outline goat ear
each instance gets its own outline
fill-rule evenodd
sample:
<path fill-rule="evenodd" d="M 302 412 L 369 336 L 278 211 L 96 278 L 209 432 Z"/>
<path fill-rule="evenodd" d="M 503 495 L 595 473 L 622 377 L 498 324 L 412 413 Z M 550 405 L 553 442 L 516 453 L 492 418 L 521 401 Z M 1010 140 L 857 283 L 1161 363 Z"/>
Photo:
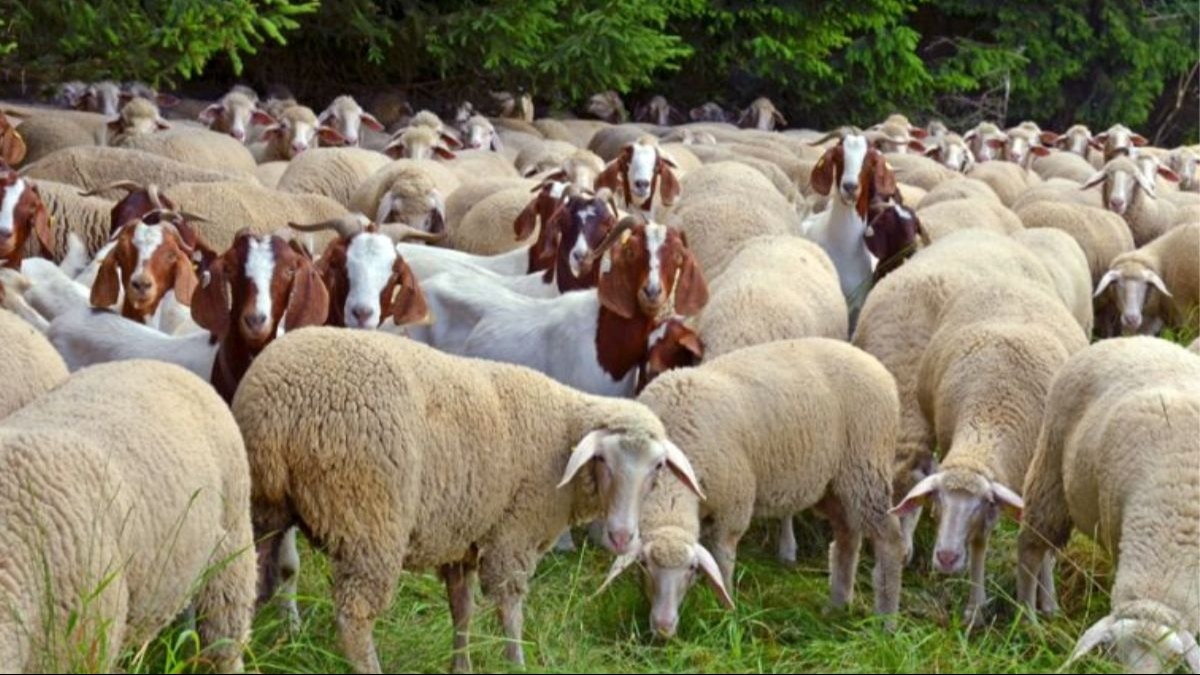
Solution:
<path fill-rule="evenodd" d="M 186 255 L 179 255 L 174 266 L 174 279 L 173 286 L 177 300 L 181 304 L 190 306 L 198 282 L 190 260 Z"/>
<path fill-rule="evenodd" d="M 252 111 L 250 120 L 252 125 L 256 124 L 259 125 L 274 125 L 278 123 L 270 114 L 264 111 L 256 109 Z"/>
<path fill-rule="evenodd" d="M 313 264 L 306 260 L 300 264 L 294 279 L 284 320 L 285 331 L 291 331 L 306 326 L 316 326 L 323 325 L 328 317 L 330 300 L 328 291 Z"/>
<path fill-rule="evenodd" d="M 332 127 L 322 126 L 318 128 L 317 134 L 322 145 L 337 147 L 338 146 L 343 146 L 347 144 L 347 140 L 342 134 Z"/>
<path fill-rule="evenodd" d="M 602 188 L 607 188 L 615 192 L 621 187 L 621 180 L 620 176 L 622 167 L 619 159 L 615 159 L 608 164 L 595 180 L 595 188 L 598 190 Z"/>
<path fill-rule="evenodd" d="M 683 316 L 692 316 L 698 314 L 708 302 L 708 288 L 701 268 L 690 251 L 685 251 L 683 265 L 679 280 L 674 290 L 675 294 L 675 312 Z"/>
<path fill-rule="evenodd" d="M 90 294 L 90 304 L 94 307 L 107 308 L 117 303 L 120 287 L 120 281 L 118 273 L 117 248 L 115 247 L 109 251 L 107 256 L 100 266 Z"/>
<path fill-rule="evenodd" d="M 626 319 L 633 319 L 638 313 L 637 294 L 637 275 L 633 263 L 629 261 L 630 254 L 624 253 L 628 247 L 628 239 L 625 243 L 618 242 L 607 251 L 611 261 L 611 267 L 607 273 L 601 273 L 598 285 L 599 298 L 603 307 Z"/>
<path fill-rule="evenodd" d="M 525 240 L 533 234 L 536 225 L 537 213 L 537 206 L 542 196 L 539 195 L 534 197 L 518 215 L 514 221 L 513 227 L 516 240 L 521 241 Z"/>
<path fill-rule="evenodd" d="M 672 206 L 679 196 L 681 189 L 679 181 L 671 167 L 671 161 L 660 156 L 659 162 L 660 174 L 660 194 L 663 206 Z"/>
<path fill-rule="evenodd" d="M 397 277 L 396 290 L 392 304 L 392 313 L 395 324 L 401 326 L 417 323 L 428 323 L 430 313 L 422 289 L 408 264 L 402 258 L 397 257 L 393 270 Z"/>
<path fill-rule="evenodd" d="M 15 166 L 23 160 L 27 152 L 27 148 L 24 140 L 16 128 L 10 127 L 6 127 L 0 135 L 0 162 L 6 163 L 10 166 Z"/>
<path fill-rule="evenodd" d="M 384 126 L 375 116 L 365 112 L 360 115 L 360 120 L 362 125 L 376 132 L 382 132 L 386 130 Z"/>
<path fill-rule="evenodd" d="M 197 120 L 203 123 L 211 125 L 218 117 L 224 113 L 225 109 L 224 105 L 221 103 L 215 103 L 205 108 L 197 117 Z"/>
<path fill-rule="evenodd" d="M 829 195 L 835 179 L 835 174 L 842 155 L 842 149 L 839 145 L 826 150 L 813 169 L 810 180 L 810 186 L 818 195 Z"/>
<path fill-rule="evenodd" d="M 213 262 L 204 274 L 205 284 L 193 291 L 191 306 L 191 316 L 194 321 L 219 339 L 227 333 L 229 326 L 230 301 L 228 287 L 228 273 L 227 266 L 231 264 L 227 253 Z"/>
<path fill-rule="evenodd" d="M 33 190 L 37 200 L 32 217 L 33 219 L 33 230 L 38 241 L 42 249 L 43 254 L 49 257 L 54 255 L 54 248 L 51 228 L 50 217 L 46 206 L 36 186 L 33 186 Z"/>

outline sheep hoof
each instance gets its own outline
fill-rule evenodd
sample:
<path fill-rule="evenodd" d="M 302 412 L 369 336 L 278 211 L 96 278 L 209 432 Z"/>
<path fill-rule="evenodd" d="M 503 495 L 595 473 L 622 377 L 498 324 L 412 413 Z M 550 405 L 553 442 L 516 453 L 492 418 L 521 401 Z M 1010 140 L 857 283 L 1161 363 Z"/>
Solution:
<path fill-rule="evenodd" d="M 984 618 L 982 606 L 969 606 L 964 610 L 963 621 L 964 627 L 969 631 L 973 632 L 984 628 L 986 623 Z"/>

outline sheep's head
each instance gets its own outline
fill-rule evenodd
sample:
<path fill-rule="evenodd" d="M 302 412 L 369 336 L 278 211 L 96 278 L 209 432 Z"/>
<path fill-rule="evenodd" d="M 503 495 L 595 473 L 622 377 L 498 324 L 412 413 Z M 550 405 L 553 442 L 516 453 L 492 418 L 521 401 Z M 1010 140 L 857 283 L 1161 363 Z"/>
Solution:
<path fill-rule="evenodd" d="M 781 113 L 767 97 L 759 97 L 750 104 L 742 113 L 738 121 L 738 126 L 753 128 L 764 131 L 772 131 L 778 126 L 783 127 L 788 123 Z"/>
<path fill-rule="evenodd" d="M 99 113 L 110 118 L 118 115 L 121 105 L 121 87 L 113 81 L 101 81 L 86 86 L 77 99 L 74 107 L 87 111 Z"/>
<path fill-rule="evenodd" d="M 684 117 L 664 96 L 656 95 L 646 104 L 638 108 L 635 114 L 635 119 L 639 122 L 655 124 L 659 126 L 669 126 L 673 123 L 682 123 L 686 121 Z"/>
<path fill-rule="evenodd" d="M 1040 138 L 1043 145 L 1056 147 L 1060 149 L 1077 155 L 1085 159 L 1088 157 L 1088 151 L 1093 139 L 1090 129 L 1083 124 L 1076 124 L 1067 129 L 1062 135 L 1058 135 L 1053 132 L 1042 132 Z"/>
<path fill-rule="evenodd" d="M 167 291 L 173 290 L 180 304 L 190 305 L 197 283 L 193 262 L 199 240 L 195 232 L 178 213 L 164 209 L 155 209 L 121 226 L 112 237 L 114 245 L 100 267 L 89 299 L 94 307 L 109 307 L 117 302 L 119 290 L 124 290 L 124 300 L 121 311 L 124 317 L 144 322 L 154 314 Z"/>
<path fill-rule="evenodd" d="M 673 205 L 680 192 L 680 186 L 674 171 L 678 166 L 661 151 L 656 138 L 645 135 L 633 143 L 626 145 L 621 154 L 609 164 L 596 180 L 596 187 L 607 187 L 615 192 L 620 190 L 626 203 L 644 211 L 650 211 L 656 190 L 661 193 L 661 200 L 664 207 Z"/>
<path fill-rule="evenodd" d="M 934 145 L 925 151 L 926 156 L 938 162 L 951 170 L 962 173 L 967 173 L 974 164 L 974 157 L 969 147 L 962 137 L 953 133 L 946 133 L 936 137 Z"/>
<path fill-rule="evenodd" d="M 1001 509 L 1007 509 L 1018 519 L 1024 506 L 1021 497 L 1007 487 L 996 481 L 988 479 L 972 471 L 961 469 L 949 469 L 935 473 L 919 482 L 890 513 L 898 515 L 911 514 L 931 499 L 937 500 L 938 527 L 933 559 L 935 569 L 944 575 L 962 572 L 967 562 L 967 542 L 987 537 L 998 521 Z"/>
<path fill-rule="evenodd" d="M 49 213 L 39 194 L 37 187 L 0 160 L 0 266 L 19 269 L 24 254 L 25 244 L 34 235 L 45 253 L 53 251 Z"/>
<path fill-rule="evenodd" d="M 1200 647 L 1191 633 L 1149 620 L 1137 618 L 1118 618 L 1112 615 L 1108 615 L 1089 628 L 1079 639 L 1066 665 L 1070 665 L 1085 655 L 1101 646 L 1108 646 L 1129 673 L 1160 673 L 1173 672 L 1182 662 L 1191 673 L 1200 673 Z M 1183 621 L 1176 621 L 1175 625 L 1182 625 Z"/>
<path fill-rule="evenodd" d="M 321 114 L 318 119 L 319 123 L 335 129 L 341 136 L 345 145 L 350 146 L 356 146 L 360 144 L 361 130 L 363 126 L 377 132 L 384 132 L 384 127 L 375 117 L 363 110 L 353 97 L 344 95 L 336 98 Z"/>
<path fill-rule="evenodd" d="M 23 160 L 26 154 L 26 145 L 21 135 L 4 114 L 0 111 L 0 162 L 14 167 Z"/>
<path fill-rule="evenodd" d="M 254 125 L 273 125 L 277 121 L 264 111 L 257 108 L 257 98 L 253 99 L 240 91 L 230 91 L 219 101 L 209 106 L 199 114 L 198 120 L 214 131 L 228 134 L 240 142 L 246 142 L 250 127 Z"/>
<path fill-rule="evenodd" d="M 982 163 L 994 159 L 1004 148 L 1007 142 L 1007 135 L 994 124 L 986 122 L 982 122 L 962 137 L 966 141 L 974 156 L 975 161 Z"/>
<path fill-rule="evenodd" d="M 469 149 L 488 149 L 499 152 L 503 146 L 502 142 L 494 126 L 485 116 L 475 115 L 470 118 L 463 127 L 465 141 L 464 146 Z"/>
<path fill-rule="evenodd" d="M 1134 132 L 1122 124 L 1117 124 L 1092 139 L 1092 146 L 1103 150 L 1105 162 L 1110 161 L 1123 152 L 1128 155 L 1133 147 L 1139 147 L 1147 145 L 1149 141 L 1141 135 Z"/>
<path fill-rule="evenodd" d="M 587 112 L 602 120 L 615 124 L 624 122 L 628 116 L 624 103 L 617 92 L 610 90 L 592 95 L 587 106 Z"/>
<path fill-rule="evenodd" d="M 689 111 L 689 116 L 692 121 L 701 122 L 716 122 L 723 123 L 729 121 L 729 115 L 719 104 L 709 101 L 697 107 L 693 108 Z"/>
<path fill-rule="evenodd" d="M 443 197 L 427 174 L 419 169 L 406 167 L 399 170 L 393 176 L 391 186 L 381 197 L 374 216 L 377 223 L 403 223 L 415 229 L 434 234 L 442 233 L 445 228 L 445 209 Z"/>
<path fill-rule="evenodd" d="M 1134 160 L 1126 156 L 1119 155 L 1107 163 L 1104 168 L 1088 179 L 1080 189 L 1089 189 L 1098 185 L 1102 186 L 1104 205 L 1112 212 L 1124 216 L 1138 194 L 1139 190 L 1151 198 L 1156 198 L 1156 189 L 1154 183 L 1146 178 L 1142 170 Z"/>
<path fill-rule="evenodd" d="M 734 603 L 724 583 L 721 572 L 711 553 L 689 533 L 678 527 L 668 526 L 645 532 L 635 551 L 616 557 L 601 590 L 636 562 L 644 568 L 645 590 L 651 601 L 651 626 L 660 638 L 668 639 L 674 636 L 677 629 L 680 608 L 687 593 L 697 580 L 703 578 L 727 609 L 733 609 Z"/>
<path fill-rule="evenodd" d="M 1180 188 L 1184 190 L 1195 190 L 1198 184 L 1197 169 L 1197 156 L 1190 148 L 1181 147 L 1171 151 L 1168 157 L 1168 165 L 1176 174 L 1179 178 Z"/>
<path fill-rule="evenodd" d="M 1110 269 L 1101 277 L 1094 294 L 1097 298 L 1111 286 L 1115 289 L 1116 302 L 1121 314 L 1123 331 L 1128 334 L 1140 331 L 1144 320 L 1144 314 L 1151 287 L 1168 298 L 1172 295 L 1157 271 L 1135 253 L 1117 256 Z"/>
<path fill-rule="evenodd" d="M 950 133 L 949 129 L 946 126 L 941 120 L 934 119 L 927 124 L 925 129 L 928 138 L 935 140 L 939 140 Z"/>
<path fill-rule="evenodd" d="M 410 126 L 404 130 L 387 145 L 384 150 L 385 154 L 395 159 L 401 158 L 418 159 L 431 159 L 435 157 L 448 160 L 456 157 L 446 134 L 441 134 L 427 126 Z"/>
<path fill-rule="evenodd" d="M 853 205 L 861 218 L 867 218 L 870 203 L 874 201 L 887 201 L 893 199 L 897 193 L 895 178 L 882 153 L 869 145 L 867 137 L 856 129 L 848 128 L 832 132 L 810 144 L 818 146 L 835 137 L 841 138 L 838 144 L 826 150 L 812 170 L 811 185 L 814 191 L 822 195 L 829 195 L 832 189 L 837 186 L 837 197 L 843 204 Z"/>
<path fill-rule="evenodd" d="M 605 513 L 606 545 L 619 554 L 629 553 L 638 538 L 642 504 L 664 468 L 668 469 L 690 490 L 703 500 L 703 494 L 690 462 L 681 450 L 658 431 L 650 431 L 639 426 L 629 429 L 622 429 L 611 426 L 594 430 L 586 434 L 570 454 L 559 487 L 563 488 L 584 472 L 588 472 Z"/>
<path fill-rule="evenodd" d="M 470 101 L 463 101 L 456 107 L 455 111 L 454 122 L 457 127 L 463 128 L 470 119 L 477 114 L 473 105 Z"/>
<path fill-rule="evenodd" d="M 1002 155 L 1005 160 L 1015 163 L 1024 168 L 1028 168 L 1034 156 L 1047 156 L 1051 151 L 1042 146 L 1039 136 L 1040 132 L 1036 133 L 1026 128 L 1020 127 L 1015 127 L 1007 132 L 1007 138 L 1002 151 Z"/>
<path fill-rule="evenodd" d="M 1143 175 L 1149 183 L 1154 184 L 1157 177 L 1161 177 L 1165 180 L 1172 182 L 1180 182 L 1180 176 L 1175 173 L 1171 168 L 1161 162 L 1157 156 L 1143 152 L 1135 152 L 1133 157 Z"/>
<path fill-rule="evenodd" d="M 138 97 L 132 99 L 122 107 L 118 116 L 108 122 L 108 129 L 111 136 L 136 136 L 147 135 L 170 128 L 170 124 L 162 118 L 158 107 L 154 102 L 143 98 Z"/>
<path fill-rule="evenodd" d="M 605 169 L 605 165 L 602 159 L 593 152 L 583 149 L 578 149 L 562 161 L 556 171 L 545 176 L 544 181 L 567 182 L 579 190 L 593 190 L 599 177 Z"/>
<path fill-rule="evenodd" d="M 289 160 L 309 149 L 321 145 L 339 146 L 345 144 L 345 139 L 338 131 L 330 127 L 321 125 L 315 113 L 309 107 L 294 105 L 284 109 L 277 118 L 277 123 L 267 128 L 261 138 L 274 144 L 279 155 Z"/>
<path fill-rule="evenodd" d="M 919 132 L 922 138 L 925 134 L 924 130 L 917 129 L 891 122 L 886 122 L 869 129 L 865 134 L 872 147 L 886 154 L 907 154 L 910 149 L 918 153 L 926 153 L 926 148 L 914 133 L 914 130 Z"/>

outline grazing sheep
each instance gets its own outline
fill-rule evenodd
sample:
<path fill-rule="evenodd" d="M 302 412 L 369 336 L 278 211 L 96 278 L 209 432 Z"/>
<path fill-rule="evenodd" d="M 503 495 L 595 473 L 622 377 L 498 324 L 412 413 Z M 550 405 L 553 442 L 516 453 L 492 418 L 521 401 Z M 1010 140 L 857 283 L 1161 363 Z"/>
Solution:
<path fill-rule="evenodd" d="M 231 406 L 245 436 L 251 472 L 253 522 L 268 560 L 280 547 L 279 533 L 297 524 L 332 558 L 338 631 L 343 653 L 358 672 L 381 672 L 371 632 L 377 616 L 389 607 L 401 570 L 437 567 L 446 581 L 454 625 L 455 670 L 469 669 L 467 649 L 474 579 L 478 573 L 485 595 L 499 606 L 509 660 L 521 665 L 522 602 L 539 556 L 566 526 L 605 515 L 609 542 L 624 553 L 638 537 L 642 497 L 650 479 L 665 465 L 699 492 L 688 458 L 668 439 L 658 419 L 640 403 L 583 394 L 525 368 L 446 355 L 411 341 L 372 331 L 311 328 L 285 337 L 255 360 Z M 268 570 L 265 592 L 278 582 Z"/>
<path fill-rule="evenodd" d="M 965 229 L 984 229 L 1003 234 L 1012 234 L 1023 229 L 1020 219 L 1007 208 L 995 200 L 983 198 L 964 198 L 937 202 L 930 206 L 923 205 L 917 212 L 930 239 L 936 241 L 953 232 Z"/>
<path fill-rule="evenodd" d="M 257 95 L 251 96 L 235 87 L 217 102 L 205 108 L 198 116 L 198 120 L 208 126 L 213 131 L 229 135 L 240 143 L 247 143 L 252 125 L 271 125 L 276 122 L 271 116 L 257 107 L 258 103 Z"/>
<path fill-rule="evenodd" d="M 352 147 L 348 148 L 317 148 L 301 154 L 286 164 L 285 170 L 280 177 L 276 188 L 285 192 L 316 194 L 330 198 L 348 208 L 352 207 L 352 198 L 356 190 L 364 181 L 391 161 L 386 155 L 374 151 Z"/>
<path fill-rule="evenodd" d="M 0 420 L 67 380 L 67 367 L 53 347 L 38 330 L 12 312 L 0 310 L 0 342 L 5 346 L 4 358 L 0 359 L 0 379 L 4 384 L 0 389 Z M 0 287 L 0 293 L 5 293 L 7 303 L 7 292 L 4 287 Z"/>
<path fill-rule="evenodd" d="M 967 175 L 987 183 L 993 190 L 1005 206 L 1012 207 L 1017 199 L 1025 190 L 1042 182 L 1037 174 L 1011 162 L 986 162 L 975 165 Z"/>
<path fill-rule="evenodd" d="M 847 305 L 838 285 L 836 270 L 826 253 L 818 246 L 802 238 L 783 235 L 763 235 L 746 240 L 709 287 L 709 301 L 697 322 L 697 329 L 705 345 L 705 359 L 711 359 L 742 348 L 771 341 L 807 337 L 823 337 L 846 340 L 848 336 Z"/>
<path fill-rule="evenodd" d="M 1200 222 L 1179 226 L 1138 249 L 1115 256 L 1108 270 L 1098 282 L 1095 293 L 1099 297 L 1112 284 L 1124 331 L 1156 334 L 1165 326 L 1181 329 L 1200 330 L 1200 313 L 1196 310 L 1200 302 Z"/>
<path fill-rule="evenodd" d="M 686 448 L 707 498 L 700 503 L 665 476 L 648 495 L 642 516 L 641 546 L 615 561 L 610 578 L 640 557 L 646 565 L 653 598 L 652 625 L 661 635 L 673 634 L 694 563 L 699 562 L 728 605 L 738 543 L 755 517 L 778 517 L 813 508 L 830 518 L 834 540 L 830 547 L 830 605 L 840 609 L 852 601 L 862 534 L 871 539 L 876 563 L 873 577 L 876 613 L 891 614 L 898 610 L 903 553 L 899 524 L 887 511 L 891 502 L 890 467 L 897 424 L 897 400 L 894 380 L 875 359 L 841 341 L 817 338 L 773 342 L 737 350 L 696 368 L 666 372 L 647 387 L 638 399 L 659 415 L 669 436 Z M 696 541 L 703 520 L 705 548 Z"/>
<path fill-rule="evenodd" d="M 963 621 L 970 626 L 979 624 L 986 600 L 984 563 L 991 533 L 1003 509 L 1018 515 L 1023 505 L 1019 494 L 1033 453 L 1047 393 L 1054 376 L 1071 355 L 1087 347 L 1088 338 L 1059 302 L 1021 279 L 968 290 L 954 297 L 944 309 L 919 365 L 918 397 L 922 411 L 935 430 L 938 446 L 945 451 L 938 470 L 915 485 L 892 511 L 898 514 L 910 513 L 931 499 L 937 505 L 938 533 L 933 555 L 934 569 L 943 574 L 960 573 L 970 565 L 970 592 Z"/>
<path fill-rule="evenodd" d="M 0 647 L 0 663 L 11 672 L 72 669 L 111 672 L 124 646 L 146 644 L 193 600 L 206 659 L 220 672 L 242 671 L 241 651 L 249 639 L 256 580 L 250 512 L 250 485 L 245 450 L 238 429 L 225 405 L 204 381 L 174 366 L 146 360 L 88 368 L 0 422 L 0 514 L 0 535 L 6 559 L 2 602 L 6 629 Z"/>
<path fill-rule="evenodd" d="M 1195 533 L 1200 518 L 1200 451 L 1194 423 L 1200 413 L 1200 358 L 1178 346 L 1154 338 L 1138 337 L 1102 341 L 1075 355 L 1060 371 L 1052 386 L 1033 462 L 1024 482 L 1025 507 L 1018 543 L 1018 601 L 1032 612 L 1054 613 L 1058 609 L 1053 577 L 1054 553 L 1065 545 L 1073 528 L 1093 538 L 1114 557 L 1116 566 L 1110 614 L 1085 631 L 1072 654 L 1071 662 L 1103 644 L 1111 646 L 1128 672 L 1170 672 L 1176 659 L 1185 661 L 1190 672 L 1200 672 L 1200 652 L 1195 636 L 1200 627 L 1197 599 L 1200 595 L 1200 542 Z"/>
<path fill-rule="evenodd" d="M 246 176 L 230 172 L 206 170 L 146 152 L 101 146 L 64 148 L 24 167 L 21 175 L 36 180 L 48 180 L 76 186 L 83 190 L 91 190 L 112 184 L 116 181 L 131 181 L 143 185 L 154 183 L 165 189 L 184 182 L 246 181 Z M 108 199 L 117 199 L 124 195 L 113 189 L 96 195 Z"/>

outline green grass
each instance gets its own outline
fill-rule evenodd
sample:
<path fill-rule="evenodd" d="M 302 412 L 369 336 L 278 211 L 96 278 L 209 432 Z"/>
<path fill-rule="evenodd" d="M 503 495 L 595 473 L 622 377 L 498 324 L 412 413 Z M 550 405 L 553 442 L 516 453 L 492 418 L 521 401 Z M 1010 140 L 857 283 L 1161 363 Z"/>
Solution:
<path fill-rule="evenodd" d="M 970 672 L 1058 672 L 1079 634 L 1108 610 L 1109 562 L 1092 544 L 1077 536 L 1057 570 L 1063 614 L 1037 625 L 1017 621 L 1013 602 L 1016 527 L 1008 523 L 997 531 L 989 560 L 990 626 L 968 635 L 960 623 L 966 580 L 928 572 L 929 541 L 919 547 L 926 555 L 906 570 L 900 616 L 896 631 L 888 634 L 871 614 L 870 557 L 864 553 L 853 608 L 837 616 L 826 616 L 824 608 L 828 593 L 824 550 L 828 540 L 820 524 L 797 524 L 802 556 L 796 570 L 785 569 L 775 561 L 763 527 L 754 529 L 743 539 L 737 576 L 736 611 L 724 612 L 703 585 L 694 587 L 685 604 L 678 636 L 667 644 L 653 639 L 647 625 L 648 603 L 642 597 L 636 573 L 629 573 L 604 594 L 594 596 L 612 558 L 592 547 L 575 554 L 546 556 L 533 580 L 526 604 L 526 658 L 531 672 Z M 332 612 L 329 569 L 323 557 L 305 547 L 300 587 L 303 630 L 291 639 L 273 607 L 259 612 L 246 669 L 264 672 L 348 672 L 338 650 Z M 451 631 L 443 584 L 432 574 L 404 574 L 390 610 L 378 621 L 375 634 L 384 672 L 445 672 L 450 659 Z M 197 667 L 194 633 L 174 627 L 122 663 L 127 672 L 189 672 Z M 473 629 L 472 658 L 475 672 L 512 672 L 502 656 L 501 633 L 490 605 L 480 600 Z M 1066 672 L 1120 672 L 1114 664 L 1092 659 L 1083 661 Z"/>

